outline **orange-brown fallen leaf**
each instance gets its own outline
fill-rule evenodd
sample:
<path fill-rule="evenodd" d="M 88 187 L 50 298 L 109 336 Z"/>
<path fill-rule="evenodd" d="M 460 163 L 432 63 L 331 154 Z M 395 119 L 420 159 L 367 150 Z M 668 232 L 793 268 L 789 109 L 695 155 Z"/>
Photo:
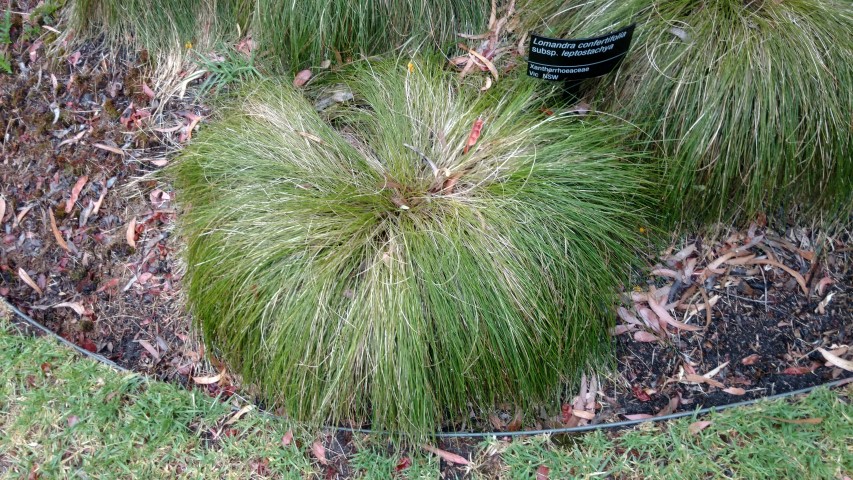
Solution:
<path fill-rule="evenodd" d="M 298 88 L 303 86 L 311 79 L 312 75 L 312 71 L 309 69 L 305 69 L 298 72 L 295 76 L 293 82 L 293 86 Z"/>
<path fill-rule="evenodd" d="M 699 384 L 704 383 L 720 388 L 725 388 L 724 384 L 716 380 L 701 375 L 691 374 L 686 374 L 683 381 L 695 383 Z"/>
<path fill-rule="evenodd" d="M 814 369 L 814 367 L 788 367 L 782 371 L 782 374 L 793 375 L 799 375 L 811 373 Z"/>
<path fill-rule="evenodd" d="M 465 146 L 463 150 L 463 154 L 467 154 L 470 148 L 474 146 L 480 136 L 484 122 L 481 118 L 477 118 L 474 122 Z"/>
<path fill-rule="evenodd" d="M 549 480 L 549 476 L 550 470 L 546 465 L 541 465 L 537 468 L 536 473 L 536 480 Z"/>
<path fill-rule="evenodd" d="M 653 418 L 656 416 L 649 414 L 625 414 L 624 417 L 629 420 L 640 420 Z"/>
<path fill-rule="evenodd" d="M 808 294 L 808 287 L 805 280 L 803 276 L 794 270 L 781 263 L 780 262 L 768 259 L 755 259 L 751 261 L 748 264 L 767 265 L 773 266 L 783 270 L 790 274 L 797 282 L 805 294 Z"/>
<path fill-rule="evenodd" d="M 826 361 L 838 367 L 848 371 L 853 372 L 853 362 L 843 359 L 828 351 L 822 348 L 816 349 L 822 354 Z"/>
<path fill-rule="evenodd" d="M 48 208 L 51 230 L 59 246 L 66 251 L 70 251 L 68 246 L 61 234 L 57 226 L 56 220 L 53 212 L 52 208 Z"/>
<path fill-rule="evenodd" d="M 328 461 L 326 457 L 326 450 L 321 441 L 315 441 L 312 445 L 311 449 L 313 454 L 322 465 L 328 464 Z"/>
<path fill-rule="evenodd" d="M 94 143 L 93 146 L 94 147 L 113 153 L 124 156 L 125 155 L 124 151 L 118 148 L 103 144 L 99 143 Z"/>
<path fill-rule="evenodd" d="M 36 283 L 27 273 L 23 268 L 19 268 L 18 274 L 22 281 L 36 291 L 40 296 L 44 294 L 43 290 L 39 287 Z"/>
<path fill-rule="evenodd" d="M 243 416 L 247 413 L 254 409 L 254 405 L 249 404 L 244 406 L 225 422 L 224 426 L 231 425 L 235 423 Z"/>
<path fill-rule="evenodd" d="M 636 341 L 643 342 L 656 342 L 660 339 L 653 334 L 645 331 L 638 331 L 634 333 L 633 337 Z"/>
<path fill-rule="evenodd" d="M 79 315 L 83 316 L 86 312 L 85 308 L 82 304 L 74 302 L 63 302 L 55 305 L 51 308 L 69 308 L 75 311 Z"/>
<path fill-rule="evenodd" d="M 68 200 L 66 201 L 65 210 L 68 214 L 72 211 L 81 191 L 88 181 L 88 176 L 84 175 L 80 177 L 72 188 L 70 196 Z"/>
<path fill-rule="evenodd" d="M 204 385 L 208 385 L 212 384 L 217 383 L 222 379 L 222 373 L 212 376 L 197 377 L 193 377 L 193 381 L 197 384 Z"/>
<path fill-rule="evenodd" d="M 740 396 L 745 394 L 746 392 L 747 391 L 742 388 L 736 387 L 731 387 L 727 388 L 724 388 L 723 391 L 729 394 L 734 395 Z"/>
<path fill-rule="evenodd" d="M 756 363 L 760 358 L 761 357 L 757 354 L 752 354 L 743 358 L 740 362 L 744 365 L 752 365 Z"/>
<path fill-rule="evenodd" d="M 129 223 L 126 232 L 126 238 L 128 245 L 135 249 L 136 247 L 136 219 L 134 216 Z"/>
<path fill-rule="evenodd" d="M 290 445 L 293 439 L 293 432 L 292 430 L 288 430 L 283 436 L 281 442 L 282 446 L 286 446 L 285 447 Z"/>
<path fill-rule="evenodd" d="M 469 465 L 471 461 L 457 454 L 450 452 L 428 445 L 422 445 L 423 449 L 434 454 L 438 456 L 447 462 L 460 465 Z"/>
<path fill-rule="evenodd" d="M 688 430 L 691 434 L 695 435 L 705 429 L 713 423 L 710 421 L 697 421 L 688 426 Z"/>

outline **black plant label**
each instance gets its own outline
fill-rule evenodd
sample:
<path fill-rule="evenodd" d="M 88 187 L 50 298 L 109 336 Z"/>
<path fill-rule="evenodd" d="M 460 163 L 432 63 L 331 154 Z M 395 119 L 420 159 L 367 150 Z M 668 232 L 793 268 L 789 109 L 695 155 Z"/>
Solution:
<path fill-rule="evenodd" d="M 619 64 L 629 49 L 635 26 L 635 23 L 619 30 L 599 37 L 580 39 L 555 39 L 531 34 L 528 63 L 528 76 L 554 81 L 563 80 L 580 80 L 599 76 L 609 73 Z"/>

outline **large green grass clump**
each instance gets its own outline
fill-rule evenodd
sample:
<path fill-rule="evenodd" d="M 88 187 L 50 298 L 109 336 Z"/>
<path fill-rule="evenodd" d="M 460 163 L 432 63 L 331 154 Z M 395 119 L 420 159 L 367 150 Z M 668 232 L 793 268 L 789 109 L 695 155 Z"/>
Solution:
<path fill-rule="evenodd" d="M 638 22 L 634 44 L 620 71 L 608 77 L 613 88 L 603 90 L 602 97 L 611 110 L 643 125 L 658 140 L 663 152 L 670 160 L 664 183 L 668 210 L 687 220 L 746 219 L 761 211 L 776 216 L 780 208 L 797 206 L 808 216 L 843 211 L 850 212 L 853 188 L 853 36 L 853 4 L 848 0 L 632 0 L 628 1 L 596 0 L 578 8 L 563 10 L 563 27 L 554 27 L 563 34 L 585 36 L 609 31 L 634 21 Z M 551 19 L 552 25 L 560 25 L 561 19 Z"/>
<path fill-rule="evenodd" d="M 192 310 L 209 344 L 269 399 L 284 406 L 289 415 L 306 422 L 355 422 L 419 433 L 503 401 L 524 405 L 559 396 L 561 382 L 572 380 L 581 368 L 606 365 L 608 310 L 631 262 L 643 202 L 644 176 L 636 159 L 616 146 L 627 131 L 617 126 L 541 113 L 528 82 L 512 95 L 493 90 L 489 95 L 459 87 L 455 75 L 418 60 L 411 65 L 388 62 L 373 66 L 358 64 L 317 91 L 317 98 L 354 96 L 354 100 L 325 109 L 322 118 L 302 95 L 284 84 L 254 86 L 184 151 L 172 171 L 185 210 L 180 220 L 187 243 L 187 291 Z M 481 137 L 465 153 L 470 133 L 478 118 L 482 123 Z"/>
<path fill-rule="evenodd" d="M 259 56 L 273 69 L 296 70 L 321 64 L 324 60 L 343 61 L 361 56 L 384 53 L 403 46 L 440 45 L 452 44 L 458 32 L 477 32 L 486 26 L 490 8 L 488 0 L 153 0 L 72 0 L 72 26 L 87 36 L 105 35 L 111 45 L 148 48 L 157 52 L 172 51 L 193 44 L 204 49 L 237 40 L 239 34 L 253 36 Z"/>

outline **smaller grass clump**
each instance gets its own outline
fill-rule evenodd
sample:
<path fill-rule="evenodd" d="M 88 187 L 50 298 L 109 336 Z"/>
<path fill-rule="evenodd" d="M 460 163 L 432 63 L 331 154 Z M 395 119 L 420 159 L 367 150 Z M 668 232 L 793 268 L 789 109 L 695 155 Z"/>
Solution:
<path fill-rule="evenodd" d="M 850 1 L 823 0 L 757 1 L 729 0 L 595 0 L 549 19 L 563 35 L 588 36 L 610 31 L 634 21 L 638 23 L 633 46 L 621 69 L 607 78 L 611 88 L 601 89 L 601 97 L 612 111 L 642 125 L 658 141 L 664 155 L 670 159 L 664 181 L 667 206 L 676 218 L 690 220 L 748 220 L 761 211 L 774 216 L 796 207 L 807 216 L 850 214 L 853 201 L 853 147 L 851 132 L 853 117 L 853 5 Z"/>
<path fill-rule="evenodd" d="M 255 13 L 253 32 L 267 58 L 273 58 L 293 71 L 319 64 L 324 60 L 335 62 L 357 59 L 362 56 L 385 53 L 406 45 L 411 49 L 426 45 L 443 46 L 454 43 L 458 32 L 471 33 L 481 29 L 487 22 L 490 7 L 488 0 L 338 0 L 330 1 L 304 0 L 296 2 L 289 0 L 258 0 Z"/>
<path fill-rule="evenodd" d="M 504 401 L 523 406 L 559 398 L 562 382 L 572 382 L 587 366 L 609 366 L 607 332 L 615 292 L 632 264 L 645 201 L 645 168 L 638 157 L 618 147 L 627 130 L 617 125 L 541 113 L 530 82 L 512 92 L 461 88 L 454 74 L 441 70 L 441 62 L 424 59 L 409 62 L 358 63 L 332 79 L 320 80 L 313 94 L 317 105 L 328 105 L 327 98 L 353 99 L 327 107 L 320 115 L 301 93 L 284 84 L 264 83 L 252 87 L 188 147 L 170 170 L 184 207 L 180 227 L 187 244 L 187 291 L 191 309 L 209 345 L 271 401 L 284 407 L 289 415 L 303 422 L 365 424 L 419 435 Z"/>
<path fill-rule="evenodd" d="M 365 56 L 385 53 L 407 46 L 412 50 L 422 46 L 452 46 L 458 32 L 469 33 L 481 28 L 487 23 L 490 7 L 488 0 L 296 0 L 72 0 L 72 26 L 84 36 L 97 37 L 104 35 L 110 45 L 149 49 L 156 53 L 180 52 L 190 45 L 205 50 L 236 41 L 239 35 L 250 35 L 257 46 L 259 56 L 271 70 L 292 71 L 319 65 L 325 60 L 341 63 Z"/>
<path fill-rule="evenodd" d="M 254 0 L 73 0 L 69 2 L 71 26 L 85 38 L 103 38 L 110 46 L 148 49 L 157 54 L 183 51 L 192 46 L 209 48 L 224 42 L 236 40 L 239 32 L 246 32 L 254 9 Z"/>

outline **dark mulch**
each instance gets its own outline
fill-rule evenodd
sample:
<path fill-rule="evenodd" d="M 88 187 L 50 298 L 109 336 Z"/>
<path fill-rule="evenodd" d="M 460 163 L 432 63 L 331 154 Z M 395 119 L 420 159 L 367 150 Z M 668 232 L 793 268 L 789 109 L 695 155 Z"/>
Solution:
<path fill-rule="evenodd" d="M 191 378 L 203 374 L 203 350 L 194 339 L 180 298 L 180 269 L 170 231 L 175 218 L 174 193 L 149 175 L 168 162 L 167 153 L 185 136 L 193 115 L 206 114 L 204 109 L 181 99 L 152 97 L 146 92 L 153 87 L 147 54 L 112 56 L 93 48 L 68 51 L 62 45 L 23 38 L 22 16 L 15 15 L 10 49 L 15 70 L 12 75 L 0 75 L 0 191 L 6 207 L 0 222 L 0 295 L 64 338 L 134 370 L 207 391 L 212 395 L 234 392 L 229 376 L 211 385 L 198 386 Z M 680 399 L 671 408 L 688 410 L 785 392 L 827 382 L 850 374 L 826 364 L 817 348 L 834 349 L 848 345 L 853 331 L 851 300 L 853 276 L 849 236 L 827 238 L 816 231 L 792 228 L 773 231 L 760 227 L 735 239 L 694 238 L 674 240 L 675 250 L 696 243 L 697 270 L 732 248 L 760 234 L 767 240 L 749 250 L 758 256 L 771 256 L 808 279 L 808 295 L 788 272 L 773 266 L 724 266 L 724 272 L 698 281 L 710 297 L 719 296 L 708 323 L 703 310 L 688 321 L 703 328 L 694 332 L 670 328 L 665 334 L 643 327 L 614 337 L 619 367 L 584 407 L 596 416 L 592 420 L 576 417 L 568 407 L 553 406 L 523 413 L 523 422 L 514 421 L 511 407 L 486 419 L 471 419 L 465 427 L 482 430 L 563 426 L 623 419 L 625 414 L 656 414 L 669 407 L 671 398 Z M 689 293 L 689 281 L 678 285 L 660 277 L 649 277 L 648 285 L 637 285 L 638 293 L 670 283 L 670 299 Z M 743 394 L 726 393 L 717 385 L 686 383 L 685 375 L 702 375 L 725 364 L 713 378 L 728 388 L 743 388 Z M 329 437 L 327 448 L 343 457 L 348 453 L 345 439 Z M 656 342 L 639 342 L 632 335 L 642 329 L 659 336 Z M 76 183 L 82 186 L 71 208 L 65 208 Z M 695 291 L 685 300 L 696 306 L 704 301 Z M 30 11 L 33 2 L 18 1 L 16 11 Z M 569 393 L 566 405 L 578 405 Z M 32 280 L 34 287 L 24 281 L 22 272 Z M 51 227 L 51 213 L 55 219 L 57 232 Z M 659 260 L 666 268 L 667 254 Z"/>

